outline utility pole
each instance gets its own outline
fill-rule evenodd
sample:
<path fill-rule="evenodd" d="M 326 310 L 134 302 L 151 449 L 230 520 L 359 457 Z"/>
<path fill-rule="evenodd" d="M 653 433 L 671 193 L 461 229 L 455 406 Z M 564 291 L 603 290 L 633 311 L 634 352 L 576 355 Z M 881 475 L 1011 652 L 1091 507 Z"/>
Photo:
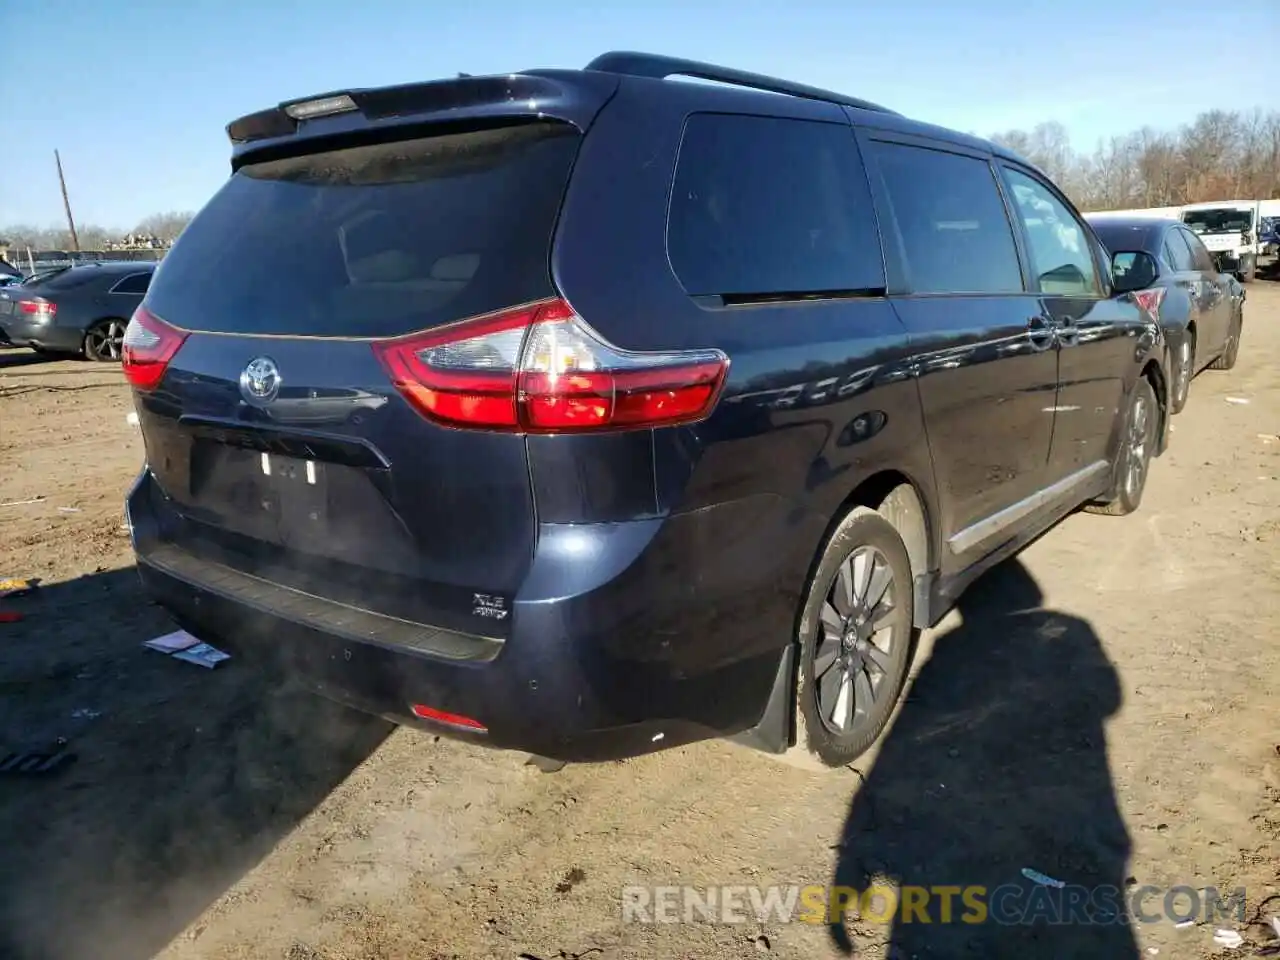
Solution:
<path fill-rule="evenodd" d="M 55 159 L 64 203 L 64 207 L 71 236 L 74 252 L 80 252 L 80 247 L 75 225 L 69 201 L 65 180 L 58 150 L 55 149 Z"/>

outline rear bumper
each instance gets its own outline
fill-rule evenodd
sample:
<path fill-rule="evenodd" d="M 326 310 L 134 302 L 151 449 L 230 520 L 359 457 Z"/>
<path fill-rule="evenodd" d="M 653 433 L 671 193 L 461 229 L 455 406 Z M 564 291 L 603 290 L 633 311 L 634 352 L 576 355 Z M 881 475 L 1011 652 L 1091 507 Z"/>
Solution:
<path fill-rule="evenodd" d="M 512 607 L 510 635 L 502 642 L 458 636 L 443 645 L 432 628 L 401 624 L 433 635 L 429 646 L 402 632 L 381 629 L 375 613 L 326 610 L 327 601 L 306 597 L 283 602 L 278 588 L 259 583 L 260 591 L 198 561 L 176 562 L 182 545 L 164 541 L 161 529 L 167 502 L 145 470 L 128 496 L 127 511 L 143 586 L 187 630 L 236 654 L 240 662 L 273 659 L 325 696 L 399 723 L 423 727 L 470 742 L 575 762 L 618 759 L 698 740 L 739 734 L 760 720 L 792 630 L 805 568 L 794 576 L 777 545 L 744 562 L 715 537 L 715 527 L 743 526 L 735 504 L 684 517 L 543 531 L 532 568 Z M 415 717 L 415 704 L 472 719 L 483 725 L 482 731 Z M 759 519 L 758 504 L 741 510 Z"/>
<path fill-rule="evenodd" d="M 53 321 L 35 322 L 13 316 L 0 317 L 0 342 L 6 339 L 11 345 L 18 346 L 36 347 L 53 350 L 77 350 L 80 346 L 80 335 L 78 331 L 58 326 Z"/>

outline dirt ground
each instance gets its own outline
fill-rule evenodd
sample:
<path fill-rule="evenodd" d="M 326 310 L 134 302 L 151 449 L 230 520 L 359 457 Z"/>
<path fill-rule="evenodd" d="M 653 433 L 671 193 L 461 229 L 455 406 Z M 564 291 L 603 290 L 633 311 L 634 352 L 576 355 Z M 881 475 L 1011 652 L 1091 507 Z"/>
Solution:
<path fill-rule="evenodd" d="M 1024 866 L 1074 884 L 1247 889 L 1244 916 L 1176 927 L 1170 920 L 1111 928 L 916 925 L 899 929 L 900 957 L 1084 957 L 1252 955 L 1274 943 L 1267 921 L 1280 907 L 1280 283 L 1251 285 L 1239 366 L 1200 374 L 1138 514 L 1122 519 L 1078 514 L 986 578 L 922 644 L 909 697 L 878 752 L 851 769 L 819 776 L 726 743 L 706 743 L 630 761 L 541 773 L 517 756 L 486 752 L 363 717 L 299 691 L 258 665 L 236 659 L 210 672 L 140 648 L 170 625 L 139 591 L 121 519 L 122 497 L 142 458 L 119 369 L 0 349 L 0 575 L 44 578 L 37 594 L 0 602 L 26 619 L 0 626 L 0 754 L 66 739 L 78 761 L 49 778 L 0 777 L 0 958 L 348 960 L 406 958 L 696 958 L 841 956 L 849 947 L 841 930 L 799 922 L 623 923 L 623 886 L 867 883 L 868 875 L 927 885 L 1021 883 Z M 865 920 L 848 929 L 858 956 L 886 956 L 887 928 Z M 1215 928 L 1236 929 L 1246 942 L 1233 952 L 1213 945 Z"/>

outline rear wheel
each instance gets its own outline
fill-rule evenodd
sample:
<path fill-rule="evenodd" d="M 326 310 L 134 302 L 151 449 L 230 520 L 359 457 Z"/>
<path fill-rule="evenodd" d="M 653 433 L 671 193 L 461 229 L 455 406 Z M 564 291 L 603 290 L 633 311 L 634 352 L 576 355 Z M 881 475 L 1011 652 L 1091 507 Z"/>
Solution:
<path fill-rule="evenodd" d="M 1144 377 L 1139 379 L 1132 391 L 1113 472 L 1114 496 L 1108 503 L 1091 505 L 1087 508 L 1092 512 L 1115 516 L 1127 515 L 1137 510 L 1141 502 L 1155 445 L 1160 418 L 1160 410 L 1155 393 L 1149 381 Z"/>
<path fill-rule="evenodd" d="M 1179 413 L 1186 405 L 1195 369 L 1195 332 L 1189 329 L 1184 334 L 1175 356 L 1174 384 L 1172 392 L 1171 409 L 1173 413 Z"/>
<path fill-rule="evenodd" d="M 120 360 L 126 324 L 125 320 L 117 318 L 110 318 L 94 323 L 86 333 L 82 345 L 83 356 L 88 360 L 100 362 L 111 362 Z"/>
<path fill-rule="evenodd" d="M 882 515 L 866 507 L 856 507 L 844 517 L 829 541 L 811 581 L 801 622 L 801 664 L 798 692 L 798 732 L 801 745 L 827 768 L 847 765 L 869 749 L 887 725 L 905 683 L 913 642 L 913 583 L 908 552 L 899 533 Z"/>
<path fill-rule="evenodd" d="M 1226 343 L 1221 354 L 1212 362 L 1212 368 L 1216 370 L 1230 370 L 1236 365 L 1242 326 L 1242 317 L 1240 308 L 1236 307 L 1231 322 Z"/>

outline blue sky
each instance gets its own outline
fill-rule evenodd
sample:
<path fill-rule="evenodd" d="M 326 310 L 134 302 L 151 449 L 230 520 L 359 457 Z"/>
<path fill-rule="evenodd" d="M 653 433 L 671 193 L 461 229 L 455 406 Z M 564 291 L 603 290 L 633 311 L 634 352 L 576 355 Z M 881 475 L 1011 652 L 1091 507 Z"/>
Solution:
<path fill-rule="evenodd" d="M 199 208 L 229 173 L 225 126 L 232 118 L 289 98 L 341 88 L 540 67 L 577 67 L 607 49 L 632 49 L 690 57 L 783 76 L 878 101 L 914 117 L 982 134 L 1052 120 L 1064 123 L 1078 148 L 1138 126 L 1176 127 L 1206 108 L 1280 107 L 1271 58 L 1280 43 L 1280 2 L 1249 3 L 1247 18 L 1215 14 L 1206 0 L 789 0 L 614 0 L 494 0 L 391 2 L 379 0 L 112 0 L 0 0 L 1 74 L 5 82 L 0 223 L 57 224 L 63 219 L 52 150 L 60 149 L 77 221 L 127 229 L 149 213 Z"/>

